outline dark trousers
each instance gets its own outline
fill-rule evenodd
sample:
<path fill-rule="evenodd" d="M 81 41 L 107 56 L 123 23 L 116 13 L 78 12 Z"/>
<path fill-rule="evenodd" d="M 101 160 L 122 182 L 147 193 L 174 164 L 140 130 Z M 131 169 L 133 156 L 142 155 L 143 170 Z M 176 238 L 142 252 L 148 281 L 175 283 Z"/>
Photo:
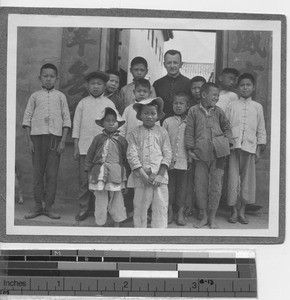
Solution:
<path fill-rule="evenodd" d="M 187 172 L 188 171 L 184 170 L 173 169 L 168 171 L 169 180 L 168 184 L 169 198 L 169 205 L 175 205 L 179 208 L 185 206 L 187 189 Z"/>
<path fill-rule="evenodd" d="M 34 168 L 33 177 L 33 190 L 35 202 L 37 207 L 41 209 L 43 201 L 45 204 L 45 209 L 50 209 L 53 204 L 54 203 L 57 185 L 57 177 L 60 160 L 60 156 L 57 152 L 57 148 L 60 141 L 61 137 L 56 136 L 50 134 L 46 135 L 32 135 L 31 138 L 34 145 L 34 152 L 32 156 L 33 168 Z"/>
<path fill-rule="evenodd" d="M 79 162 L 79 197 L 80 213 L 87 212 L 90 210 L 90 206 L 91 206 L 94 199 L 94 195 L 90 190 L 89 192 L 88 179 L 88 172 L 84 172 L 85 166 L 85 161 L 86 155 L 80 155 Z M 91 201 L 89 200 L 92 199 Z"/>

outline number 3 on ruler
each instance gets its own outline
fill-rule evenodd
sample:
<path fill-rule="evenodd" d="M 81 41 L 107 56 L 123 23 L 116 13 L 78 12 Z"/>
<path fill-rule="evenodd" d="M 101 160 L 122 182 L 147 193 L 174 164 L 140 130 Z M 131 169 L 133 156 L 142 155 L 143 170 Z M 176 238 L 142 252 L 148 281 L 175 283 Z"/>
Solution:
<path fill-rule="evenodd" d="M 192 282 L 192 288 L 195 289 L 197 288 L 197 282 Z"/>

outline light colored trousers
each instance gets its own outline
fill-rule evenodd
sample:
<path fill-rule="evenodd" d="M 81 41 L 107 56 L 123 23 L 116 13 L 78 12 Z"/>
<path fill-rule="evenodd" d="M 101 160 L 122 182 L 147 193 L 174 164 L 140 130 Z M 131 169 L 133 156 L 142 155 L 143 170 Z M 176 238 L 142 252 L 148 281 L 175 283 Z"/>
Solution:
<path fill-rule="evenodd" d="M 234 206 L 237 202 L 239 187 L 240 182 L 240 196 L 242 202 L 249 204 L 255 203 L 256 191 L 256 182 L 255 159 L 255 155 L 241 150 L 242 149 L 236 149 L 231 152 L 229 159 L 228 185 L 228 192 L 227 201 L 229 206 Z"/>
<path fill-rule="evenodd" d="M 218 159 L 214 159 L 209 162 L 199 161 L 195 160 L 195 178 L 194 176 L 196 198 L 197 200 L 197 204 L 200 209 L 204 209 L 217 210 L 219 203 L 221 195 L 222 185 L 222 179 L 224 172 L 223 168 L 217 168 L 217 162 L 222 160 L 225 158 L 220 158 Z"/>
<path fill-rule="evenodd" d="M 151 228 L 167 228 L 168 208 L 168 188 L 167 184 L 161 184 L 161 186 L 159 187 L 148 186 L 144 187 L 139 187 L 135 188 L 135 192 L 133 201 L 134 205 L 134 214 L 133 218 L 134 222 L 134 227 L 145 228 L 147 227 L 147 211 L 151 204 L 152 214 Z"/>
<path fill-rule="evenodd" d="M 103 225 L 106 223 L 107 219 L 107 211 L 110 214 L 114 222 L 120 222 L 126 219 L 127 215 L 126 214 L 126 210 L 124 204 L 123 196 L 121 191 L 100 191 L 96 190 L 95 192 L 94 190 L 95 200 L 95 221 L 97 225 Z"/>

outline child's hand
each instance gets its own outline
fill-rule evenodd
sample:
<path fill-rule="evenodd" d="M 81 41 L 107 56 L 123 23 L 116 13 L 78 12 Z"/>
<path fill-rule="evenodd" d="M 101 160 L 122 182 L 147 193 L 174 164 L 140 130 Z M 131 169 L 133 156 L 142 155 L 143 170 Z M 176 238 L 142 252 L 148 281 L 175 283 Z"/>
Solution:
<path fill-rule="evenodd" d="M 261 147 L 260 149 L 259 145 L 256 150 L 255 161 L 255 163 L 258 163 L 260 158 Z"/>
<path fill-rule="evenodd" d="M 123 188 L 121 191 L 123 195 L 127 194 L 128 193 L 128 189 L 127 188 Z"/>
<path fill-rule="evenodd" d="M 146 185 L 150 185 L 152 182 L 152 181 L 145 171 L 143 170 L 145 169 L 141 168 L 138 170 L 138 172 L 141 178 Z"/>
<path fill-rule="evenodd" d="M 63 153 L 65 148 L 65 142 L 62 140 L 61 140 L 58 145 L 57 150 L 57 152 L 59 155 Z"/>
<path fill-rule="evenodd" d="M 163 176 L 159 175 L 157 175 L 152 182 L 152 185 L 155 187 L 161 187 L 159 186 L 163 183 L 164 179 Z"/>
<path fill-rule="evenodd" d="M 31 139 L 29 142 L 28 148 L 29 146 L 29 153 L 32 154 L 34 153 L 34 145 Z"/>
<path fill-rule="evenodd" d="M 80 154 L 78 145 L 75 145 L 74 148 L 74 152 L 73 156 L 74 154 L 74 158 L 75 160 L 79 160 L 79 158 Z"/>
<path fill-rule="evenodd" d="M 188 153 L 191 158 L 195 160 L 200 160 L 192 150 L 191 149 Z"/>

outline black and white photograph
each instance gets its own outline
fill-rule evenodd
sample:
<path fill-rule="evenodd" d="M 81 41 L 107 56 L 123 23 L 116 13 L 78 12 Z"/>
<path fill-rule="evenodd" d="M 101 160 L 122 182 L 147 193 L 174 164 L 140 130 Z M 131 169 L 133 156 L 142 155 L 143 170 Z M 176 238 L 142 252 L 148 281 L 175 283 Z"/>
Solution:
<path fill-rule="evenodd" d="M 247 238 L 254 242 L 264 238 L 278 238 L 282 224 L 279 217 L 280 201 L 280 162 L 281 138 L 282 26 L 281 20 L 256 18 L 212 18 L 177 18 L 125 15 L 107 16 L 73 15 L 8 14 L 7 57 L 7 174 L 6 233 L 10 235 L 69 236 L 135 237 L 139 242 L 145 237 L 168 237 L 166 242 L 188 237 L 188 243 L 194 243 L 194 237 L 238 239 Z"/>

